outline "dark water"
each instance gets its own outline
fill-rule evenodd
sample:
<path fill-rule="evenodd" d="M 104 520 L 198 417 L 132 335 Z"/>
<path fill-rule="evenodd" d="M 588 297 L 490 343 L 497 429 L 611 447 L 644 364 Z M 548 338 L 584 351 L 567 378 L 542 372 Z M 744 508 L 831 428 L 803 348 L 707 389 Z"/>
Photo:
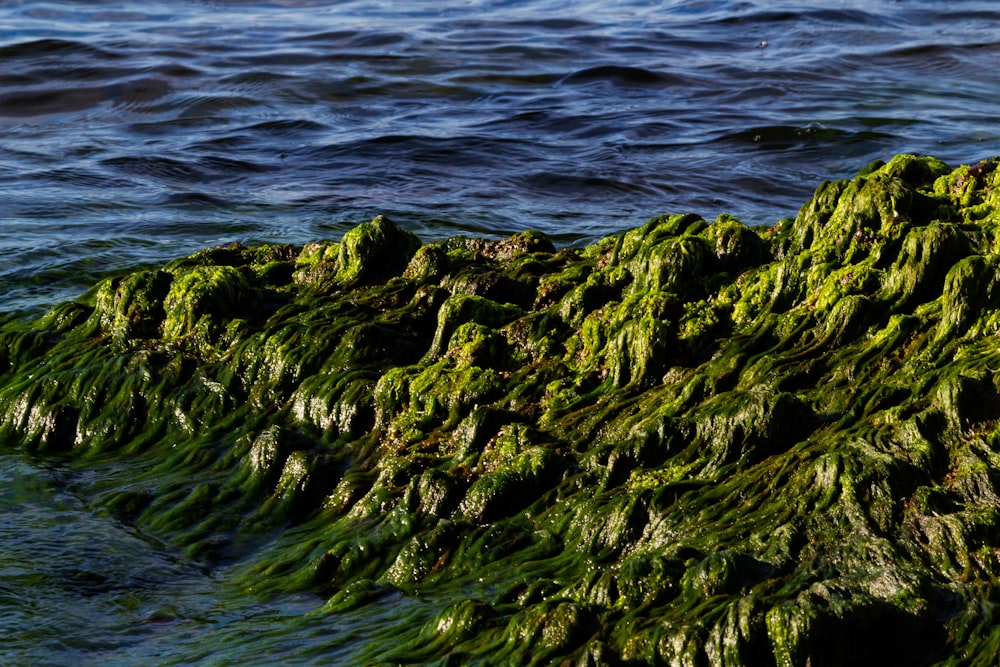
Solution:
<path fill-rule="evenodd" d="M 750 224 L 769 224 L 793 214 L 822 179 L 852 175 L 870 161 L 900 152 L 931 153 L 957 166 L 1000 153 L 1000 11 L 995 3 L 918 0 L 849 2 L 569 2 L 565 0 L 406 2 L 294 0 L 189 2 L 12 1 L 0 4 L 0 311 L 36 311 L 81 292 L 100 276 L 140 264 L 156 264 L 211 244 L 336 238 L 356 223 L 383 212 L 427 239 L 460 233 L 494 236 L 536 228 L 564 243 L 580 243 L 639 224 L 654 214 L 692 210 L 710 218 L 728 211 Z M 359 660 L 355 652 L 414 603 L 399 599 L 348 618 L 309 614 L 323 602 L 305 595 L 274 600 L 231 589 L 227 570 L 210 572 L 86 507 L 86 473 L 26 459 L 6 449 L 0 460 L 0 662 L 6 664 L 329 664 Z"/>
<path fill-rule="evenodd" d="M 972 162 L 997 152 L 1000 44 L 1000 9 L 988 2 L 684 2 L 450 1 L 442 3 L 293 0 L 188 2 L 12 1 L 0 3 L 0 276 L 0 310 L 35 309 L 74 296 L 105 272 L 164 260 L 214 243 L 327 239 L 381 212 L 428 239 L 460 232 L 492 236 L 535 227 L 565 243 L 582 242 L 639 224 L 655 214 L 692 210 L 710 218 L 728 211 L 750 224 L 768 224 L 792 214 L 822 179 L 853 174 L 869 161 L 899 152 L 932 153 L 952 163 Z"/>

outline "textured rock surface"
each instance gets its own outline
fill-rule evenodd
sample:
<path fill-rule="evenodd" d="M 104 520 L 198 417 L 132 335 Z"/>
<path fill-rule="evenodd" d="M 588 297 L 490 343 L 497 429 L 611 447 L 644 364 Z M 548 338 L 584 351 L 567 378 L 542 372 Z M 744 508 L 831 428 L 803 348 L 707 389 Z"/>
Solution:
<path fill-rule="evenodd" d="M 431 613 L 399 619 L 396 642 L 371 646 L 371 662 L 741 665 L 995 664 L 1000 657 L 1000 391 L 1000 173 L 992 161 L 953 170 L 934 159 L 900 156 L 846 181 L 824 183 L 796 217 L 769 228 L 748 228 L 728 216 L 711 223 L 693 215 L 666 216 L 583 249 L 557 250 L 539 234 L 525 233 L 501 241 L 455 238 L 427 246 L 381 217 L 350 231 L 340 243 L 211 249 L 153 270 L 111 279 L 30 323 L 10 316 L 0 322 L 0 437 L 11 445 L 101 471 L 79 489 L 97 510 L 111 513 L 211 566 L 244 556 L 241 578 L 249 593 L 313 589 L 330 600 L 319 613 L 340 615 L 398 594 L 424 596 Z"/>

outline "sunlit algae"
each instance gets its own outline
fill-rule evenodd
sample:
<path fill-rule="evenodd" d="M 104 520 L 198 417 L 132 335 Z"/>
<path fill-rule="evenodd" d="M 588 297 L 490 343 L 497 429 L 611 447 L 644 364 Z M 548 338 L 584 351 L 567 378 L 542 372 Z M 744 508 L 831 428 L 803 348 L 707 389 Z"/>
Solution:
<path fill-rule="evenodd" d="M 0 323 L 0 437 L 10 445 L 84 469 L 118 461 L 121 473 L 79 483 L 92 508 L 135 526 L 207 566 L 243 562 L 235 584 L 255 596 L 310 589 L 329 601 L 315 613 L 335 617 L 406 596 L 424 599 L 425 615 L 401 615 L 392 642 L 372 642 L 370 663 L 637 665 L 996 665 L 1000 657 L 1000 173 L 994 160 L 953 169 L 934 159 L 903 155 L 871 165 L 852 180 L 823 183 L 797 216 L 767 228 L 749 228 L 730 216 L 667 215 L 584 248 L 556 249 L 542 234 L 527 232 L 500 241 L 458 237 L 426 245 L 382 216 L 349 231 L 339 243 L 214 248 L 151 270 L 111 278 L 30 323 L 11 314 Z"/>

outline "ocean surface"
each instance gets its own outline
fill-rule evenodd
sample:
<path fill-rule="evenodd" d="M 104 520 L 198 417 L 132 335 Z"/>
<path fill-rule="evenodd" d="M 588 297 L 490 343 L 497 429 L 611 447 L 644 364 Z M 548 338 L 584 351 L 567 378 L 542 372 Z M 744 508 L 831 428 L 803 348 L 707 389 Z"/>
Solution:
<path fill-rule="evenodd" d="M 155 264 L 209 245 L 337 238 L 348 228 L 381 212 L 428 240 L 459 233 L 494 237 L 533 227 L 564 244 L 581 243 L 629 228 L 663 212 L 694 211 L 709 219 L 727 211 L 749 224 L 769 224 L 793 214 L 823 179 L 853 175 L 870 161 L 900 152 L 930 153 L 957 165 L 1000 153 L 1000 7 L 990 2 L 916 0 L 820 2 L 570 2 L 566 0 L 408 2 L 291 0 L 138 2 L 10 0 L 0 7 L 0 311 L 36 310 L 79 294 L 102 275 L 142 264 Z"/>
<path fill-rule="evenodd" d="M 792 216 L 822 180 L 851 176 L 871 161 L 903 152 L 932 154 L 955 166 L 1000 154 L 1000 7 L 994 2 L 919 0 L 831 2 L 482 0 L 408 1 L 233 0 L 157 2 L 8 0 L 0 4 L 0 312 L 37 313 L 58 301 L 74 298 L 102 276 L 171 259 L 213 244 L 334 240 L 359 222 L 383 213 L 427 241 L 456 234 L 498 237 L 531 227 L 549 234 L 558 245 L 581 244 L 640 224 L 656 214 L 692 211 L 710 219 L 726 211 L 755 226 Z M 137 531 L 91 511 L 79 492 L 93 471 L 24 458 L 10 442 L 0 452 L 0 664 L 351 664 L 378 627 L 391 627 L 392 618 L 370 610 L 348 619 L 311 614 L 323 601 L 307 595 L 260 600 L 229 589 L 226 570 L 205 571 Z"/>

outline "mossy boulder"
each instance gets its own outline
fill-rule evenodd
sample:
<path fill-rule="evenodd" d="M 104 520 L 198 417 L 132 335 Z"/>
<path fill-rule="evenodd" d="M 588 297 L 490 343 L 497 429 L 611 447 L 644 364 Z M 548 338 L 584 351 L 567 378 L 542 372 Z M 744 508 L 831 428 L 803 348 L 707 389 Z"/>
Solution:
<path fill-rule="evenodd" d="M 534 231 L 495 241 L 458 237 L 426 245 L 382 216 L 333 241 L 293 246 L 226 246 L 102 282 L 75 303 L 61 304 L 36 320 L 0 318 L 0 438 L 10 445 L 98 475 L 80 475 L 76 496 L 209 567 L 226 563 L 231 584 L 260 597 L 308 589 L 328 601 L 315 614 L 353 614 L 405 598 L 390 635 L 356 639 L 368 663 L 722 665 L 995 664 L 1000 657 L 997 594 L 1000 577 L 1000 287 L 1000 172 L 994 159 L 954 170 L 933 159 L 906 155 L 870 165 L 852 179 L 822 184 L 795 217 L 766 228 L 748 228 L 730 216 L 666 215 L 586 247 L 559 249 Z"/>

